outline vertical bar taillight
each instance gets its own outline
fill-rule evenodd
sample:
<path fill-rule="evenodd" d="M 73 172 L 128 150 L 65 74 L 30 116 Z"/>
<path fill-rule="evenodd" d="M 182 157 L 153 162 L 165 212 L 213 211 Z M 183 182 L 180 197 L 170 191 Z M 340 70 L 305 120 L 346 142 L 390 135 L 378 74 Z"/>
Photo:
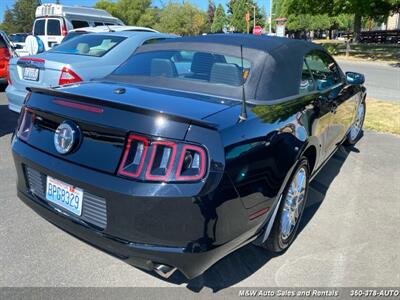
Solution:
<path fill-rule="evenodd" d="M 143 167 L 147 152 L 149 144 L 149 140 L 143 137 L 136 135 L 129 135 L 126 146 L 124 151 L 122 160 L 120 166 L 118 170 L 118 174 L 130 177 L 137 178 L 140 174 Z"/>
<path fill-rule="evenodd" d="M 204 149 L 200 147 L 192 145 L 183 145 L 176 172 L 175 179 L 179 181 L 194 181 L 202 179 L 205 174 L 206 164 L 206 154 Z"/>
<path fill-rule="evenodd" d="M 207 157 L 206 150 L 199 146 L 177 143 L 172 141 L 158 140 L 153 140 L 133 134 L 127 137 L 128 138 L 121 162 L 118 169 L 118 174 L 128 177 L 135 178 L 140 178 L 149 181 L 171 182 L 176 181 L 199 181 L 205 176 L 206 172 Z"/>
<path fill-rule="evenodd" d="M 17 137 L 22 140 L 26 141 L 28 140 L 31 133 L 34 122 L 35 116 L 34 112 L 31 109 L 23 107 L 22 111 L 21 112 L 21 120 L 18 127 L 17 133 Z"/>
<path fill-rule="evenodd" d="M 169 178 L 172 171 L 173 166 L 176 154 L 177 145 L 173 142 L 165 141 L 156 141 L 152 143 L 152 152 L 146 173 L 145 178 L 146 180 L 159 181 L 167 181 Z"/>

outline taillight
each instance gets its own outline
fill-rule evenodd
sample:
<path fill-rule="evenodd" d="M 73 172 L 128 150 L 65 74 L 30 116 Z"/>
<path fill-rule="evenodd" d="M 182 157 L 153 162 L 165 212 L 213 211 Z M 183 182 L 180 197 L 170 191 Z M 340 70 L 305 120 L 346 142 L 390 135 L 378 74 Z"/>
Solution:
<path fill-rule="evenodd" d="M 176 143 L 164 141 L 156 141 L 152 143 L 152 152 L 149 163 L 147 169 L 145 179 L 149 180 L 158 181 L 167 181 L 171 173 L 176 153 L 176 149 L 177 147 Z"/>
<path fill-rule="evenodd" d="M 12 82 L 10 74 L 9 64 L 7 64 L 6 69 L 6 76 L 8 85 L 12 85 Z"/>
<path fill-rule="evenodd" d="M 202 179 L 206 172 L 206 168 L 207 156 L 204 148 L 198 146 L 186 144 L 179 144 L 171 141 L 157 140 L 152 141 L 144 137 L 133 134 L 129 136 L 126 145 L 117 174 L 133 178 L 141 178 L 148 181 L 159 181 L 163 182 L 180 181 L 197 181 Z"/>
<path fill-rule="evenodd" d="M 190 181 L 197 180 L 201 179 L 204 175 L 205 171 L 206 155 L 204 149 L 200 147 L 191 145 L 184 145 L 181 151 L 182 151 L 180 156 L 175 178 L 180 181 Z"/>
<path fill-rule="evenodd" d="M 66 67 L 63 67 L 62 71 L 61 69 L 61 74 L 59 80 L 59 85 L 70 84 L 75 83 L 83 81 L 82 80 L 75 72 L 70 69 Z"/>
<path fill-rule="evenodd" d="M 121 163 L 119 168 L 118 173 L 122 175 L 127 176 L 134 178 L 137 178 L 140 174 L 143 167 L 145 157 L 147 152 L 149 141 L 145 138 L 140 136 L 134 135 L 129 135 L 128 139 Z"/>
<path fill-rule="evenodd" d="M 5 48 L 0 48 L 0 57 L 3 57 L 1 58 L 7 61 L 10 59 L 11 55 L 10 50 L 9 52 L 8 48 L 4 47 Z"/>
<path fill-rule="evenodd" d="M 18 128 L 17 133 L 17 137 L 21 139 L 22 140 L 26 141 L 28 140 L 31 133 L 34 122 L 35 116 L 34 112 L 31 109 L 27 108 L 23 108 L 21 112 L 21 117 Z"/>
<path fill-rule="evenodd" d="M 64 21 L 61 27 L 61 34 L 62 36 L 66 36 L 68 33 L 65 23 Z"/>

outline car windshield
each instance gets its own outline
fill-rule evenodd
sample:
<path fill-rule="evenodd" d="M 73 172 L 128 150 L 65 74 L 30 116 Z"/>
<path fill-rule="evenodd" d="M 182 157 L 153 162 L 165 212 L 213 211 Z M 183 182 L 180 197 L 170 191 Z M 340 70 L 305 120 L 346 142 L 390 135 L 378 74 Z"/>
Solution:
<path fill-rule="evenodd" d="M 127 38 L 119 36 L 103 35 L 94 34 L 92 35 L 82 35 L 67 41 L 52 49 L 48 51 L 51 52 L 64 53 L 68 54 L 81 55 L 99 57 L 103 56 L 121 42 Z"/>
<path fill-rule="evenodd" d="M 243 84 L 247 78 L 250 71 L 251 62 L 243 58 L 243 64 L 240 57 L 229 56 L 217 53 L 179 50 L 163 50 L 159 51 L 144 52 L 134 55 L 112 73 L 111 76 L 128 77 L 131 81 L 135 81 L 135 78 L 149 78 L 154 82 L 161 78 L 165 81 L 173 82 L 179 82 L 184 85 L 189 82 L 193 82 L 202 83 L 208 85 L 225 85 L 237 87 Z"/>

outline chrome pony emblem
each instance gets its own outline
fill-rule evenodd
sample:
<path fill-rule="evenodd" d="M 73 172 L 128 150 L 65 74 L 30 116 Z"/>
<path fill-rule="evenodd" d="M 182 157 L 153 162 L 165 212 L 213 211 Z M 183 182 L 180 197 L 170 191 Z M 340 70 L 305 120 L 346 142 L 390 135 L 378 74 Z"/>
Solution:
<path fill-rule="evenodd" d="M 80 131 L 78 127 L 73 123 L 68 121 L 64 121 L 64 122 L 60 124 L 56 130 L 54 137 L 54 144 L 57 151 L 61 154 L 66 154 L 72 151 L 74 147 L 78 144 L 80 136 Z"/>

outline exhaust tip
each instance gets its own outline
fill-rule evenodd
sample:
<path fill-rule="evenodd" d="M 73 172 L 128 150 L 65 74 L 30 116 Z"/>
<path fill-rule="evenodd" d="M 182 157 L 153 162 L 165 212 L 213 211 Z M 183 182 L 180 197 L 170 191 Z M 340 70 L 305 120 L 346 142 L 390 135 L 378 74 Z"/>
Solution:
<path fill-rule="evenodd" d="M 176 267 L 172 267 L 167 265 L 161 264 L 155 264 L 153 270 L 160 276 L 164 278 L 169 278 L 177 269 Z"/>

